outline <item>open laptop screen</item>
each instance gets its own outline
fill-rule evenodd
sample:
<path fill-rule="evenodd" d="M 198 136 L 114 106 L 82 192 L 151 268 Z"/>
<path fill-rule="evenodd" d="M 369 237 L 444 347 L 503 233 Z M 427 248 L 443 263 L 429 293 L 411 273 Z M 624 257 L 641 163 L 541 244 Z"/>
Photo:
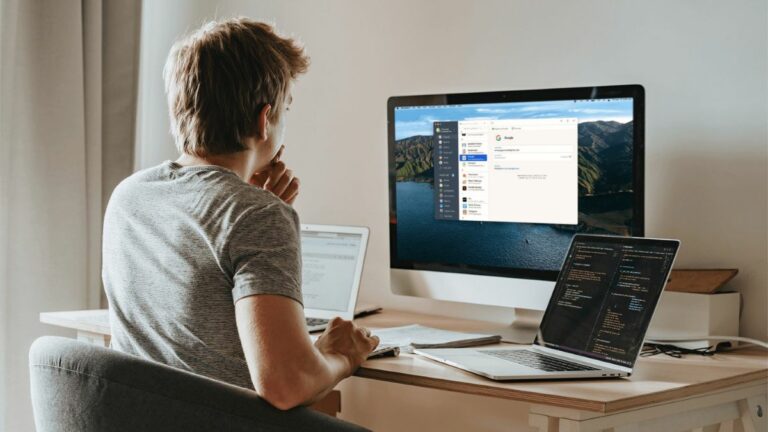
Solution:
<path fill-rule="evenodd" d="M 302 290 L 305 309 L 337 311 L 346 311 L 348 307 L 355 280 L 358 260 L 362 259 L 361 249 L 362 235 L 358 233 L 345 233 L 302 230 L 301 236 L 302 258 Z"/>
<path fill-rule="evenodd" d="M 548 347 L 586 356 L 625 367 L 632 367 L 636 359 L 651 318 L 668 276 L 679 245 L 678 241 L 576 235 L 573 240 L 560 273 L 549 305 L 545 313 L 536 343 Z"/>

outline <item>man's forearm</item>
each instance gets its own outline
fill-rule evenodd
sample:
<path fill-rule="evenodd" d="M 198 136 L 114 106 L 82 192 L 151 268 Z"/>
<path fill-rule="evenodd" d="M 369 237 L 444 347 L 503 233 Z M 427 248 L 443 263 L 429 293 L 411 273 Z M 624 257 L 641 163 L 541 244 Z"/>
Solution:
<path fill-rule="evenodd" d="M 345 357 L 339 354 L 331 353 L 326 353 L 318 351 L 320 362 L 325 364 L 326 374 L 324 374 L 327 378 L 321 383 L 314 376 L 314 384 L 318 384 L 315 395 L 301 405 L 310 405 L 323 399 L 326 395 L 330 393 L 336 385 L 350 374 L 350 370 L 349 362 Z"/>

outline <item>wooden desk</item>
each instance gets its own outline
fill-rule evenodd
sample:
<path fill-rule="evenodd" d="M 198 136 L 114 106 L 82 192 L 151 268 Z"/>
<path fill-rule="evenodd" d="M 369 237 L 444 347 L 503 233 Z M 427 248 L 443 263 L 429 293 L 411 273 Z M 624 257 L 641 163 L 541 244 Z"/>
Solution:
<path fill-rule="evenodd" d="M 97 310 L 65 311 L 63 312 L 45 312 L 40 314 L 40 322 L 48 324 L 76 330 L 78 340 L 96 344 L 100 346 L 109 347 L 111 335 L 108 313 L 108 309 L 99 309 Z"/>
<path fill-rule="evenodd" d="M 541 431 L 614 431 L 682 431 L 693 430 L 705 432 L 742 430 L 760 432 L 768 430 L 766 398 L 768 391 L 768 353 L 758 349 L 745 349 L 709 357 L 688 356 L 681 360 L 663 356 L 640 359 L 631 378 L 621 379 L 521 382 L 497 382 L 414 355 L 404 354 L 397 358 L 385 358 L 368 361 L 356 372 L 356 376 L 396 383 L 528 402 L 532 404 L 529 413 L 529 424 Z M 386 311 L 357 320 L 361 325 L 372 327 L 387 327 L 416 323 L 451 330 L 486 331 L 494 327 L 493 323 L 457 319 L 394 311 Z M 108 345 L 109 327 L 106 310 L 45 313 L 41 314 L 41 322 L 77 329 L 79 339 Z"/>

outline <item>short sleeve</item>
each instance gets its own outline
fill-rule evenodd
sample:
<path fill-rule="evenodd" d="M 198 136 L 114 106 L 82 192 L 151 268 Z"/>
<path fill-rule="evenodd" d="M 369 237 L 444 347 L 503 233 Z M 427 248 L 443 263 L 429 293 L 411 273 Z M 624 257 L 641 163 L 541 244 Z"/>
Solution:
<path fill-rule="evenodd" d="M 292 208 L 279 201 L 260 208 L 249 209 L 236 223 L 228 241 L 229 258 L 233 269 L 233 302 L 251 295 L 268 294 L 283 295 L 303 304 L 301 289 L 301 258 L 298 216 Z"/>

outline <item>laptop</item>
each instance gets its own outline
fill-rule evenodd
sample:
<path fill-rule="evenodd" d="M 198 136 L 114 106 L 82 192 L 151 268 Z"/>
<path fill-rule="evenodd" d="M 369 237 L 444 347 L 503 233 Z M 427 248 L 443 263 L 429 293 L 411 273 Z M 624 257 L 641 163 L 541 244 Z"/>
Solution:
<path fill-rule="evenodd" d="M 349 320 L 354 318 L 364 261 L 370 230 L 366 227 L 306 224 L 301 224 L 302 277 L 302 289 L 305 315 L 309 332 L 321 331 L 325 329 L 330 319 L 337 316 Z"/>
<path fill-rule="evenodd" d="M 630 376 L 640 352 L 649 323 L 670 273 L 679 247 L 679 240 L 674 240 L 588 235 L 574 235 L 533 345 L 498 348 L 468 349 L 418 349 L 416 353 L 436 361 L 496 380 L 560 379 L 618 377 Z"/>

